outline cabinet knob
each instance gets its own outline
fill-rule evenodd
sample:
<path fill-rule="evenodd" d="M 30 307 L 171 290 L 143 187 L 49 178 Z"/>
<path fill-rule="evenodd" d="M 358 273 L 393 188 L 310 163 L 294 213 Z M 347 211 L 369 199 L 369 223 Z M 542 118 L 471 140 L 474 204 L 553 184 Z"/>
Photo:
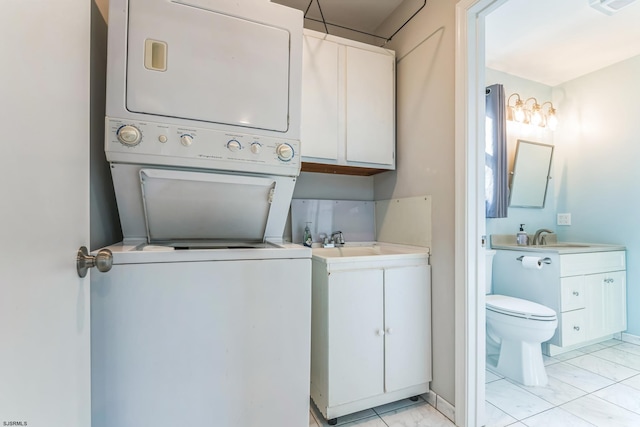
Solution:
<path fill-rule="evenodd" d="M 383 336 L 385 333 L 383 329 L 378 329 L 376 332 L 377 335 L 379 336 Z"/>
<path fill-rule="evenodd" d="M 605 283 L 609 284 L 614 283 L 614 279 L 612 278 L 605 278 L 604 280 L 604 284 Z"/>
<path fill-rule="evenodd" d="M 390 335 L 391 333 L 392 335 L 393 329 L 389 327 L 389 328 L 386 329 L 386 333 Z"/>
<path fill-rule="evenodd" d="M 573 291 L 573 295 L 575 296 L 579 296 L 579 292 L 577 291 Z"/>
<path fill-rule="evenodd" d="M 572 328 L 576 331 L 580 331 L 580 327 L 579 326 L 575 326 Z"/>

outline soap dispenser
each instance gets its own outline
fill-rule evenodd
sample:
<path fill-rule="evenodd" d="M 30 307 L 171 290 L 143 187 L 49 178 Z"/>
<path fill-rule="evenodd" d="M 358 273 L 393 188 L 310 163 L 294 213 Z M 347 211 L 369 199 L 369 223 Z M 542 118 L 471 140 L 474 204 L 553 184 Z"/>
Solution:
<path fill-rule="evenodd" d="M 516 239 L 517 245 L 524 246 L 528 245 L 529 243 L 529 239 L 527 234 L 524 230 L 524 228 L 523 228 L 525 224 L 520 224 L 520 229 L 516 235 Z"/>
<path fill-rule="evenodd" d="M 310 222 L 307 222 L 304 230 L 303 241 L 304 246 L 311 247 L 312 247 L 312 237 L 311 232 L 309 226 Z"/>

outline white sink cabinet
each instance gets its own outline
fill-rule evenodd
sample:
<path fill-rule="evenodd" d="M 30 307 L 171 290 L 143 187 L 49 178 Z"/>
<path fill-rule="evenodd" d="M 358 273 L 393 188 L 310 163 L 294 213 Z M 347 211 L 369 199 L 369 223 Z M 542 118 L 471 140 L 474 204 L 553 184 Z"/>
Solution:
<path fill-rule="evenodd" d="M 558 327 L 552 339 L 543 344 L 543 352 L 551 356 L 607 339 L 626 329 L 626 277 L 625 250 L 619 250 L 587 252 L 583 250 L 574 253 L 570 250 L 558 250 L 546 252 L 534 252 L 514 250 L 498 250 L 494 258 L 493 271 L 493 292 L 534 301 L 554 309 L 558 316 Z M 550 259 L 551 264 L 543 264 L 543 268 L 539 270 L 523 268 L 521 262 L 516 259 L 521 256 L 533 256 Z"/>
<path fill-rule="evenodd" d="M 324 258 L 317 256 L 313 257 L 311 372 L 311 397 L 318 408 L 328 420 L 365 409 L 427 392 L 431 378 L 430 271 L 427 248 L 421 248 L 422 253 Z"/>

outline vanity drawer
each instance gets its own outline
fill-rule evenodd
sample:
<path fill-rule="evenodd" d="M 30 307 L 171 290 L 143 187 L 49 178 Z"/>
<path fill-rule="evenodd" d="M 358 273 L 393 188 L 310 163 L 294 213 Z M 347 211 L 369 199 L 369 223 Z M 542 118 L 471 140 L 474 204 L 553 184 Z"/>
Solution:
<path fill-rule="evenodd" d="M 581 309 L 563 313 L 559 317 L 560 321 L 558 327 L 561 334 L 561 346 L 569 346 L 580 343 L 585 340 L 585 332 L 586 328 L 585 319 L 585 310 Z"/>
<path fill-rule="evenodd" d="M 626 262 L 625 251 L 603 251 L 599 252 L 594 252 L 575 254 L 560 255 L 560 276 L 562 277 L 585 274 L 601 273 L 611 271 L 626 270 Z"/>
<path fill-rule="evenodd" d="M 584 276 L 574 276 L 572 277 L 566 277 L 561 279 L 561 312 L 565 312 L 585 308 L 584 280 Z"/>

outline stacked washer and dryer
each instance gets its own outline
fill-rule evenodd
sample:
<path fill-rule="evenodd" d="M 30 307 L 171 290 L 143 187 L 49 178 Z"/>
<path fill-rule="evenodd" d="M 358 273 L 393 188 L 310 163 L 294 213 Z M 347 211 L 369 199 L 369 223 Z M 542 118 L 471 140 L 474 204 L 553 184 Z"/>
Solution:
<path fill-rule="evenodd" d="M 109 17 L 105 154 L 110 163 L 124 240 L 111 248 L 114 267 L 106 274 L 93 274 L 91 294 L 92 350 L 92 426 L 97 427 L 168 426 L 185 425 L 227 427 L 277 426 L 300 427 L 308 422 L 309 388 L 311 249 L 281 241 L 300 164 L 299 148 L 302 39 L 302 12 L 262 0 L 110 0 Z"/>

